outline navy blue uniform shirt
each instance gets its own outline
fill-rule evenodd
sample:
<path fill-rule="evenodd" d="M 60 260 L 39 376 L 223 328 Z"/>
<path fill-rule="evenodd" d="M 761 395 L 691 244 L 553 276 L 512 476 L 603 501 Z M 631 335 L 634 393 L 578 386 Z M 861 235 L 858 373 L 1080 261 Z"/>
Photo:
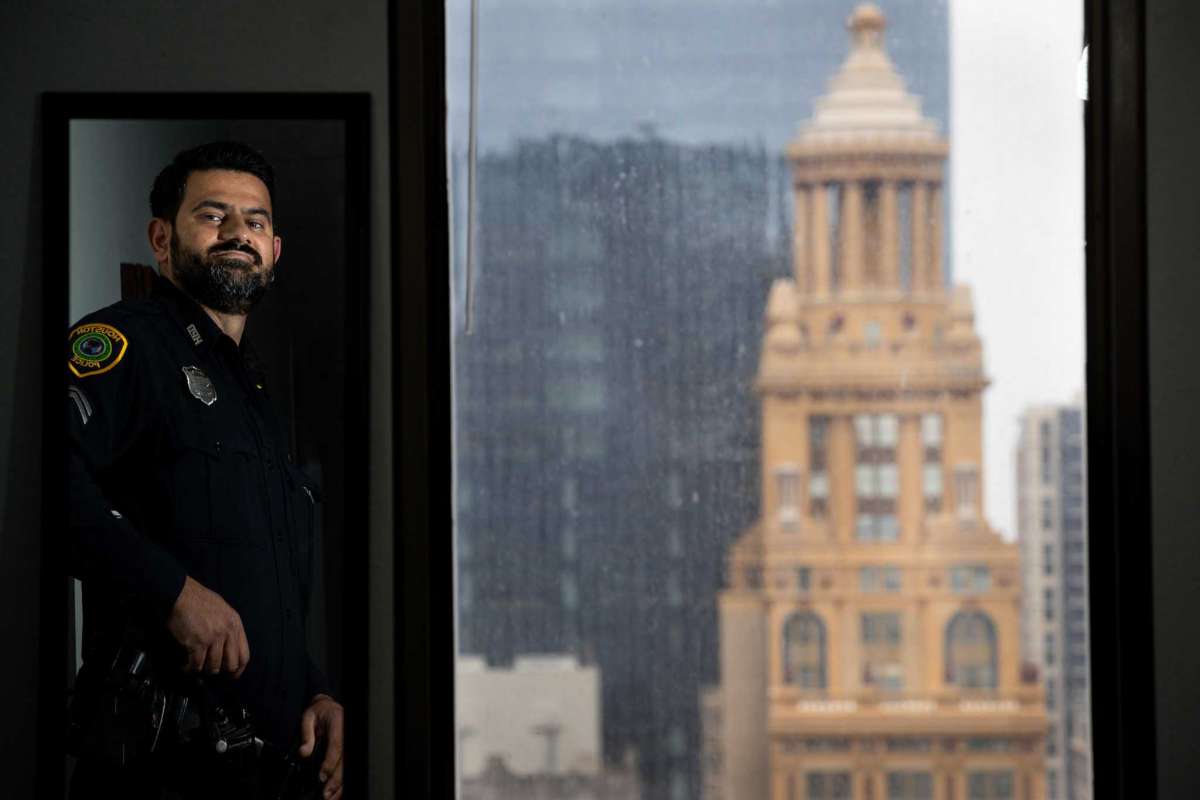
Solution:
<path fill-rule="evenodd" d="M 316 692 L 330 693 L 327 681 L 308 654 L 304 633 L 313 571 L 313 531 L 319 496 L 313 483 L 292 463 L 287 438 L 248 350 L 224 334 L 202 308 L 167 280 L 159 276 L 150 298 L 120 302 L 85 317 L 70 331 L 66 423 L 68 432 L 69 572 L 84 583 L 84 659 L 115 639 L 130 618 L 164 638 L 174 669 L 186 656 L 165 631 L 167 619 L 188 575 L 225 599 L 240 614 L 250 647 L 250 662 L 238 680 L 223 674 L 216 686 L 248 707 L 260 736 L 284 748 L 299 745 L 299 719 Z"/>

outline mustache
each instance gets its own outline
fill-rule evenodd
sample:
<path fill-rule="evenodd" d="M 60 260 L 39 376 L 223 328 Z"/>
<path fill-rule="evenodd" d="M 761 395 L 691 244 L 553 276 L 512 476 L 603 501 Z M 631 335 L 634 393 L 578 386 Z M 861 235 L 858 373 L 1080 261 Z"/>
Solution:
<path fill-rule="evenodd" d="M 255 248 L 248 244 L 235 242 L 215 245 L 208 251 L 209 256 L 216 256 L 222 253 L 233 252 L 241 252 L 251 256 L 256 265 L 261 265 L 262 261 L 261 256 Z"/>

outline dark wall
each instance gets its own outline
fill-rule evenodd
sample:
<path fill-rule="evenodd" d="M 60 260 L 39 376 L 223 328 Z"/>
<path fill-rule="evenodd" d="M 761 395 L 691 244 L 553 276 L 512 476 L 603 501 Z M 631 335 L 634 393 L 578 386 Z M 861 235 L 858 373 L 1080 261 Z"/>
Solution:
<path fill-rule="evenodd" d="M 1190 0 L 1149 0 L 1147 8 L 1147 124 L 1150 371 L 1154 598 L 1159 798 L 1200 797 L 1200 681 L 1200 639 L 1196 611 L 1200 606 L 1200 494 L 1197 490 L 1197 455 L 1200 451 L 1200 347 L 1196 311 L 1200 301 L 1200 159 L 1196 135 L 1200 127 L 1200 97 L 1194 87 L 1200 72 L 1200 54 L 1194 40 L 1200 25 L 1200 6 Z"/>
<path fill-rule="evenodd" d="M 0 148 L 0 213 L 6 221 L 5 247 L 0 250 L 0 335 L 11 345 L 0 349 L 0 382 L 14 390 L 0 393 L 0 625 L 6 653 L 0 675 L 7 716 L 0 735 L 0 763 L 6 766 L 5 796 L 20 798 L 33 796 L 37 710 L 40 567 L 39 531 L 42 350 L 43 269 L 42 236 L 61 222 L 43 219 L 40 93 L 47 91 L 366 91 L 372 93 L 371 263 L 360 266 L 371 285 L 372 469 L 372 487 L 390 485 L 390 321 L 386 299 L 389 295 L 387 102 L 387 3 L 382 0 L 353 0 L 335 5 L 308 0 L 266 0 L 251 4 L 219 0 L 201 5 L 167 5 L 149 0 L 135 0 L 113 5 L 84 0 L 68 4 L 41 4 L 22 0 L 5 6 L 5 23 L 0 28 Z M 391 720 L 373 717 L 371 796 L 390 795 Z M 371 675 L 373 708 L 392 708 L 389 637 L 372 652 L 379 667 Z M 371 491 L 371 531 L 390 531 L 390 508 L 384 491 Z M 390 573 L 372 573 L 372 606 L 390 603 Z M 388 536 L 372 535 L 372 565 L 391 564 Z"/>

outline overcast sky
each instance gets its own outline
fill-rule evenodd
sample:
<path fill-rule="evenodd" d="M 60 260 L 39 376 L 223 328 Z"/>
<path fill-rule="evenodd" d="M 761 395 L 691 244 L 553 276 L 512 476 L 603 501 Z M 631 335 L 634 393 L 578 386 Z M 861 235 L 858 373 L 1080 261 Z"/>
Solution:
<path fill-rule="evenodd" d="M 1009 0 L 1002 2 L 955 1 L 951 3 L 951 71 L 952 247 L 956 281 L 973 287 L 977 325 L 985 346 L 985 365 L 993 384 L 985 395 L 986 504 L 989 520 L 1008 535 L 1015 535 L 1015 449 L 1020 411 L 1031 404 L 1069 402 L 1084 386 L 1084 220 L 1083 105 L 1078 92 L 1078 68 L 1082 39 L 1082 3 Z"/>

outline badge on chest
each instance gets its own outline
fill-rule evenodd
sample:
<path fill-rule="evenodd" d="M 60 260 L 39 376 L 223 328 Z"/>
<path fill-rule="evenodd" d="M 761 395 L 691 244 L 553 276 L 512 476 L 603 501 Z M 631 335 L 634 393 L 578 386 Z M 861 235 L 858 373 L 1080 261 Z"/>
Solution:
<path fill-rule="evenodd" d="M 207 406 L 213 405 L 217 399 L 216 389 L 210 378 L 197 367 L 193 366 L 185 366 L 181 368 L 185 376 L 189 392 Z"/>

